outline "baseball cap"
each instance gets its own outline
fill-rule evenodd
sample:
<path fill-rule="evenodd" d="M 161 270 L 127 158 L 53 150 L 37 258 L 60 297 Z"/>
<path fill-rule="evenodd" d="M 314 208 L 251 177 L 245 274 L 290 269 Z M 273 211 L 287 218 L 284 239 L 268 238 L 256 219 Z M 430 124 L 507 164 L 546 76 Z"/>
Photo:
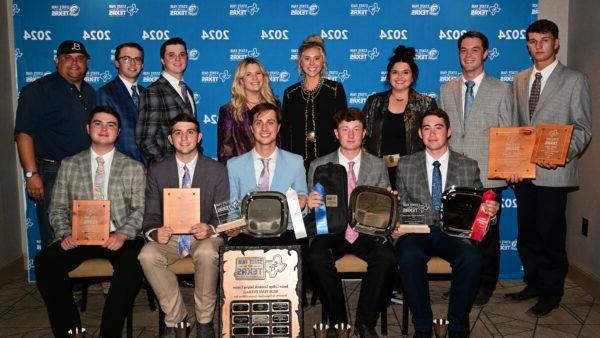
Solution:
<path fill-rule="evenodd" d="M 74 53 L 80 53 L 85 55 L 89 59 L 91 58 L 87 51 L 85 47 L 81 42 L 73 40 L 64 40 L 59 46 L 57 50 L 57 56 L 60 55 Z"/>

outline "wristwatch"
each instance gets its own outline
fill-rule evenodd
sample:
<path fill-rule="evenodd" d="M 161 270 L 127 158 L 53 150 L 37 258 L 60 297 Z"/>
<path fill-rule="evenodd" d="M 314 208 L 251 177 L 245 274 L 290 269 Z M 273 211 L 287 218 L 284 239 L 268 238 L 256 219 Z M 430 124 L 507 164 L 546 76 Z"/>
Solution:
<path fill-rule="evenodd" d="M 38 172 L 36 171 L 26 171 L 25 173 L 25 177 L 28 178 L 34 177 L 33 176 L 38 174 Z"/>

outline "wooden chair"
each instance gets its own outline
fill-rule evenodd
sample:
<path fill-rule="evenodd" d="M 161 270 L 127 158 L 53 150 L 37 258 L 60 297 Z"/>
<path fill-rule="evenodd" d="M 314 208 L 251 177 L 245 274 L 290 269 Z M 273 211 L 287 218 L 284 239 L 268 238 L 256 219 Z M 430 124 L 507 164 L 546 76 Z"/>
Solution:
<path fill-rule="evenodd" d="M 452 272 L 452 269 L 449 263 L 445 260 L 439 257 L 432 257 L 427 264 L 427 272 L 429 280 L 450 280 Z M 402 323 L 402 336 L 408 336 L 409 309 L 408 304 L 406 300 L 406 294 L 404 294 L 403 306 Z"/>
<path fill-rule="evenodd" d="M 82 280 L 81 312 L 85 312 L 87 308 L 87 303 L 88 289 L 90 284 L 99 280 L 108 280 L 112 279 L 114 271 L 112 265 L 108 259 L 100 258 L 93 259 L 89 259 L 84 261 L 75 269 L 69 272 L 69 277 L 72 279 Z M 127 316 L 126 330 L 128 338 L 133 338 L 133 327 L 132 323 L 133 313 L 133 303 Z M 154 303 L 151 301 L 150 306 L 152 310 Z"/>

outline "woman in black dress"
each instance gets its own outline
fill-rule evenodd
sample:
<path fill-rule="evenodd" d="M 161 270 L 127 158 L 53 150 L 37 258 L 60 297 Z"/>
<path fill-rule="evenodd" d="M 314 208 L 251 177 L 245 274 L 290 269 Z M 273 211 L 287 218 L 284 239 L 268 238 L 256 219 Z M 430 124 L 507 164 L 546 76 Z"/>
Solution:
<path fill-rule="evenodd" d="M 390 87 L 389 90 L 371 95 L 367 100 L 363 110 L 365 114 L 366 121 L 367 137 L 364 142 L 365 147 L 369 153 L 384 158 L 389 171 L 390 182 L 395 189 L 395 172 L 398 160 L 402 156 L 408 155 L 424 149 L 424 145 L 418 134 L 418 119 L 421 114 L 430 109 L 437 107 L 435 100 L 428 96 L 417 93 L 414 89 L 414 85 L 418 77 L 419 69 L 414 60 L 416 49 L 400 45 L 394 50 L 394 54 L 389 60 L 387 67 L 387 77 L 386 81 Z"/>
<path fill-rule="evenodd" d="M 325 79 L 327 63 L 322 37 L 316 35 L 311 35 L 301 44 L 298 50 L 298 71 L 302 77 L 301 81 L 289 87 L 284 91 L 283 100 L 283 119 L 281 135 L 281 144 L 283 149 L 303 156 L 306 168 L 314 158 L 333 152 L 338 146 L 333 132 L 334 126 L 332 116 L 340 109 L 347 107 L 346 95 L 342 83 Z"/>

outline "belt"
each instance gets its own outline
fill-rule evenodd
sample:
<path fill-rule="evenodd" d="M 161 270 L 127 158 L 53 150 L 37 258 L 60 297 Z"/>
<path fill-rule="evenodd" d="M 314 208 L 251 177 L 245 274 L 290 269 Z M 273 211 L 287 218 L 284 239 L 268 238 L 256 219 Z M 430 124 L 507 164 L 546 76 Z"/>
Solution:
<path fill-rule="evenodd" d="M 38 161 L 43 162 L 47 164 L 60 165 L 61 161 L 59 160 L 54 160 L 42 158 L 37 158 Z"/>
<path fill-rule="evenodd" d="M 383 158 L 387 168 L 396 167 L 398 164 L 398 162 L 401 156 L 398 154 L 393 154 L 389 155 L 383 155 Z"/>

